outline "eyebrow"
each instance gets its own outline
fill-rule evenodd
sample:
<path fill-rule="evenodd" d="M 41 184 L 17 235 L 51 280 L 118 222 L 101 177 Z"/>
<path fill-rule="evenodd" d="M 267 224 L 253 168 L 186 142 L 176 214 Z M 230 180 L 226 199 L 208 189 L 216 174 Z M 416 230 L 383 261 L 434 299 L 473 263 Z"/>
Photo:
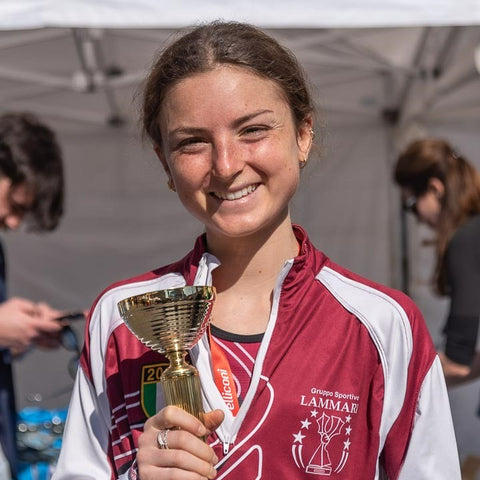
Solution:
<path fill-rule="evenodd" d="M 268 113 L 273 113 L 272 110 L 268 109 L 263 109 L 265 110 L 260 110 L 244 116 L 234 121 L 232 125 L 234 127 L 238 127 L 244 123 L 249 121 L 263 114 Z"/>
<path fill-rule="evenodd" d="M 256 111 L 238 118 L 232 122 L 232 127 L 237 128 L 243 124 L 257 117 L 266 113 L 274 113 L 269 109 L 264 109 L 262 110 Z M 188 134 L 193 135 L 202 133 L 206 130 L 204 128 L 190 127 L 179 127 L 168 132 L 169 136 L 181 133 L 184 134 Z"/>

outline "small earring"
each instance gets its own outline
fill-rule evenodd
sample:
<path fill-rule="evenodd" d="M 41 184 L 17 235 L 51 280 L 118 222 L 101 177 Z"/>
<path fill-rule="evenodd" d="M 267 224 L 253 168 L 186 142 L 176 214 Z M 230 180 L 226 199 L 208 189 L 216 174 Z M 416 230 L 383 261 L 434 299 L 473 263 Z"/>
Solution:
<path fill-rule="evenodd" d="M 176 192 L 176 189 L 172 179 L 169 179 L 167 183 L 169 190 L 173 192 Z"/>
<path fill-rule="evenodd" d="M 299 162 L 299 168 L 301 169 L 305 168 L 305 167 L 307 163 L 308 159 L 306 156 L 304 159 Z"/>
<path fill-rule="evenodd" d="M 310 127 L 310 132 L 312 139 L 312 141 L 315 137 L 315 132 L 312 127 L 311 129 Z"/>

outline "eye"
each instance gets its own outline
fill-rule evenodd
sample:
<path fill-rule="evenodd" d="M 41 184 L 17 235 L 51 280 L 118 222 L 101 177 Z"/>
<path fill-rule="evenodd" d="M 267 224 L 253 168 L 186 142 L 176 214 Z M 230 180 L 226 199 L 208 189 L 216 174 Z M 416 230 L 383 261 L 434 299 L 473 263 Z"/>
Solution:
<path fill-rule="evenodd" d="M 254 138 L 259 137 L 266 133 L 266 132 L 270 130 L 270 127 L 263 125 L 253 125 L 245 127 L 240 134 L 249 138 L 253 137 Z"/>
<path fill-rule="evenodd" d="M 182 153 L 187 153 L 195 151 L 200 148 L 208 142 L 200 137 L 189 137 L 180 140 L 177 142 L 173 150 L 178 151 Z"/>

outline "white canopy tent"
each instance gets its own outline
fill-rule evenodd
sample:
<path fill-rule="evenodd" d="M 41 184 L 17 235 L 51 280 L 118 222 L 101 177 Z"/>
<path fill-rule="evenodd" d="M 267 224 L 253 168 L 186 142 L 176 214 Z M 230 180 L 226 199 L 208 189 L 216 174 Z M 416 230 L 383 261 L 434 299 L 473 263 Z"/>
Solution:
<path fill-rule="evenodd" d="M 46 302 L 63 309 L 84 308 L 112 281 L 127 277 L 183 256 L 201 230 L 166 187 L 166 180 L 148 145 L 142 149 L 138 136 L 135 107 L 132 98 L 154 55 L 180 28 L 203 21 L 218 19 L 247 21 L 267 29 L 295 52 L 307 71 L 318 108 L 317 133 L 319 158 L 312 158 L 304 173 L 303 184 L 292 206 L 293 219 L 306 227 L 315 243 L 334 260 L 370 278 L 402 289 L 407 286 L 424 313 L 435 341 L 439 341 L 447 302 L 433 297 L 428 286 L 433 252 L 420 242 L 429 233 L 409 220 L 408 248 L 402 248 L 402 230 L 398 194 L 391 181 L 391 165 L 400 148 L 416 136 L 435 135 L 446 137 L 480 168 L 477 154 L 480 119 L 480 79 L 475 60 L 480 38 L 480 0 L 391 0 L 285 1 L 184 1 L 180 2 L 109 0 L 4 0 L 0 5 L 0 111 L 30 109 L 56 128 L 65 153 L 67 189 L 67 211 L 61 227 L 51 235 L 39 237 L 18 232 L 6 235 L 11 293 Z M 67 404 L 71 383 L 64 366 L 70 355 L 65 352 L 32 353 L 17 364 L 19 405 L 27 405 L 29 394 L 40 392 L 45 406 L 59 406 Z M 480 452 L 479 422 L 472 419 L 478 397 L 478 383 L 450 392 L 462 454 Z M 410 272 L 402 267 L 406 250 L 411 260 Z"/>
<path fill-rule="evenodd" d="M 414 0 L 387 0 L 383 1 L 367 0 L 360 2 L 353 0 L 343 0 L 336 2 L 324 0 L 303 0 L 295 3 L 290 0 L 266 0 L 259 2 L 240 0 L 233 2 L 210 0 L 200 3 L 195 0 L 183 0 L 174 4 L 165 0 L 100 0 L 2 0 L 0 28 L 8 30 L 17 29 L 52 27 L 145 28 L 176 28 L 196 23 L 221 18 L 231 20 L 245 21 L 271 28 L 393 27 L 419 25 L 441 26 L 446 25 L 474 25 L 480 23 L 480 2 L 476 0 L 426 0 L 420 3 Z"/>

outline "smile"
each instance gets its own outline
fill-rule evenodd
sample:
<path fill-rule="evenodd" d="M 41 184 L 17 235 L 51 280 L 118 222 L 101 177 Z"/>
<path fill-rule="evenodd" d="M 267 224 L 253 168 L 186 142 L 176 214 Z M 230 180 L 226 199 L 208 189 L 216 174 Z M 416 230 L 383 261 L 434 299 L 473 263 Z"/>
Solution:
<path fill-rule="evenodd" d="M 230 201 L 237 200 L 246 196 L 254 192 L 257 188 L 259 184 L 254 184 L 244 188 L 235 192 L 213 192 L 214 196 L 220 199 Z"/>

